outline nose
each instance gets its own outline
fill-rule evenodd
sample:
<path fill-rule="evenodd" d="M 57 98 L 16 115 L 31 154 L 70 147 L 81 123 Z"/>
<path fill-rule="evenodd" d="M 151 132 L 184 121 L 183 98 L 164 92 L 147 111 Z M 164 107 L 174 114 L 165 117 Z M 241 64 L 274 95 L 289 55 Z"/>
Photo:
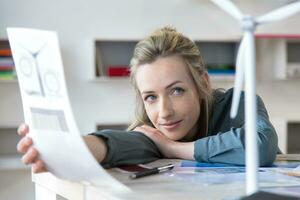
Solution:
<path fill-rule="evenodd" d="M 166 119 L 172 117 L 170 116 L 174 115 L 173 103 L 172 103 L 171 99 L 167 98 L 161 98 L 159 109 L 159 114 L 160 118 Z"/>

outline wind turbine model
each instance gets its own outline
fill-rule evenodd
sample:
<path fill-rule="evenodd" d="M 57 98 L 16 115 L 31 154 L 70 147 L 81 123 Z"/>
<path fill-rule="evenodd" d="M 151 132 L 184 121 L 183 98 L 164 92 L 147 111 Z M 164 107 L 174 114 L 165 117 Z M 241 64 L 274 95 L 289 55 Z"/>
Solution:
<path fill-rule="evenodd" d="M 235 117 L 237 113 L 241 91 L 242 89 L 244 78 L 245 76 L 245 112 L 246 142 L 246 192 L 248 196 L 258 191 L 258 155 L 257 138 L 256 119 L 257 115 L 256 96 L 255 70 L 256 66 L 255 49 L 255 44 L 254 31 L 258 25 L 280 20 L 284 19 L 300 11 L 300 1 L 287 5 L 256 18 L 249 15 L 245 15 L 229 0 L 212 0 L 212 2 L 219 6 L 219 7 L 238 20 L 241 24 L 242 29 L 244 33 L 239 49 L 236 62 L 236 76 L 233 97 L 231 111 L 231 118 Z"/>

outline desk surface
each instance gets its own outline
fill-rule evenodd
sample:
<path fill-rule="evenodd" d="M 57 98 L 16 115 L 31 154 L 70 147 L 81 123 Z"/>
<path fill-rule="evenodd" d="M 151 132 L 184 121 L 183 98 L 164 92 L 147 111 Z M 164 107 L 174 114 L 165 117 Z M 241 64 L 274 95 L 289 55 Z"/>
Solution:
<path fill-rule="evenodd" d="M 170 199 L 175 200 L 190 199 L 188 200 L 197 199 L 233 199 L 245 195 L 245 184 L 241 184 L 241 182 L 235 182 L 223 184 L 224 183 L 216 184 L 199 184 L 174 177 L 174 172 L 168 172 L 133 180 L 128 178 L 128 174 L 122 173 L 115 169 L 107 170 L 112 176 L 129 187 L 133 191 L 129 193 L 119 194 L 107 189 L 108 192 L 105 192 L 106 189 L 68 181 L 59 179 L 49 173 L 37 174 L 33 174 L 33 180 L 36 186 L 36 200 L 45 199 L 45 195 L 49 198 L 46 200 L 58 199 L 57 195 L 61 196 L 67 199 L 77 200 L 102 199 L 147 199 L 151 200 Z M 179 160 L 162 159 L 149 164 L 147 165 L 152 167 L 172 163 L 177 167 L 180 167 L 181 161 Z M 228 178 L 230 181 L 230 176 Z"/>

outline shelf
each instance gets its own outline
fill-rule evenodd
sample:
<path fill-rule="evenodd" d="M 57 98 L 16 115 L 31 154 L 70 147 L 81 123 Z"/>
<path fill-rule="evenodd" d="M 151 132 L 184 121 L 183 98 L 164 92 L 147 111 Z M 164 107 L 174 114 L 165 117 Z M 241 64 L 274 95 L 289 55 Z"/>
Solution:
<path fill-rule="evenodd" d="M 28 166 L 24 165 L 21 161 L 21 156 L 19 155 L 0 155 L 0 171 L 5 170 L 29 170 L 30 168 L 30 166 Z"/>
<path fill-rule="evenodd" d="M 22 122 L 14 122 L 12 123 L 7 123 L 3 124 L 5 123 L 1 124 L 0 122 L 0 132 L 1 134 L 1 129 L 17 129 Z"/>
<path fill-rule="evenodd" d="M 228 41 L 210 42 L 196 41 L 196 45 L 197 45 L 203 58 L 205 64 L 208 70 L 214 71 L 215 72 L 211 75 L 215 75 L 219 76 L 219 74 L 223 76 L 223 75 L 227 76 L 227 71 L 233 72 L 234 74 L 235 68 L 235 62 L 239 44 L 238 42 Z"/>
<path fill-rule="evenodd" d="M 127 81 L 129 77 L 125 76 L 121 76 L 117 77 L 113 76 L 109 76 L 108 71 L 117 67 L 126 70 L 126 67 L 128 67 L 135 47 L 138 41 L 110 40 L 95 40 L 95 52 L 96 60 L 95 75 L 96 79 L 91 82 L 106 82 L 111 80 L 115 82 L 118 81 Z M 233 71 L 236 69 L 234 68 L 239 42 L 235 41 L 194 41 L 200 50 L 202 56 L 203 56 L 205 64 L 209 70 L 220 71 L 227 71 L 225 70 Z M 219 80 L 223 81 L 232 80 L 232 75 L 222 74 L 214 75 L 214 80 Z"/>
<path fill-rule="evenodd" d="M 209 75 L 211 80 L 211 81 L 216 82 L 220 81 L 221 82 L 225 81 L 228 82 L 234 82 L 235 78 L 235 75 L 227 75 L 219 74 L 217 75 Z"/>
<path fill-rule="evenodd" d="M 300 39 L 299 37 L 298 41 L 292 40 L 294 41 L 288 40 L 286 42 L 286 52 L 287 56 L 286 63 L 286 77 L 290 79 L 295 79 L 300 78 L 300 57 L 299 59 L 300 51 Z"/>
<path fill-rule="evenodd" d="M 89 82 L 94 83 L 105 83 L 120 82 L 125 83 L 123 82 L 128 82 L 128 83 L 130 82 L 129 77 L 116 77 L 100 76 L 102 77 L 97 77 L 89 81 Z"/>
<path fill-rule="evenodd" d="M 107 40 L 109 41 L 103 40 L 105 41 L 96 41 L 95 43 L 96 65 L 96 77 L 107 76 L 107 72 L 109 67 L 112 66 L 129 66 L 130 60 L 133 54 L 134 48 L 138 41 L 121 41 Z"/>
<path fill-rule="evenodd" d="M 89 81 L 89 82 L 94 83 L 119 83 L 117 82 L 126 83 L 130 83 L 130 79 L 127 77 L 106 77 L 102 76 L 104 77 L 98 77 L 94 79 Z M 218 75 L 214 74 L 213 75 L 209 75 L 211 80 L 211 81 L 222 82 L 233 82 L 235 78 L 235 75 L 219 74 Z"/>
<path fill-rule="evenodd" d="M 300 78 L 300 60 L 299 56 L 300 52 L 300 35 L 257 35 L 258 63 L 259 66 L 265 69 L 269 68 L 269 71 L 273 71 L 273 78 L 276 80 L 291 80 Z"/>
<path fill-rule="evenodd" d="M 9 80 L 4 80 L 0 79 L 0 84 L 4 83 L 3 84 L 5 83 L 12 84 L 18 83 L 18 80 L 17 79 Z"/>
<path fill-rule="evenodd" d="M 16 77 L 15 67 L 14 62 L 12 57 L 12 53 L 10 48 L 9 41 L 5 39 L 0 39 L 0 83 L 12 83 L 15 81 Z"/>

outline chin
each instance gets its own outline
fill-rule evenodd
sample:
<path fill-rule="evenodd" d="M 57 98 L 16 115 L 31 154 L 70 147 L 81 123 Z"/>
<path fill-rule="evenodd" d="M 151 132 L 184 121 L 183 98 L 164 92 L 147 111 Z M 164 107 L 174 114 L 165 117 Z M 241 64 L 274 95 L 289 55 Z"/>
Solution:
<path fill-rule="evenodd" d="M 174 141 L 177 141 L 182 139 L 183 137 L 184 139 L 184 135 L 182 136 L 181 134 L 174 132 L 170 132 L 163 130 L 165 131 L 161 131 L 166 137 Z"/>

